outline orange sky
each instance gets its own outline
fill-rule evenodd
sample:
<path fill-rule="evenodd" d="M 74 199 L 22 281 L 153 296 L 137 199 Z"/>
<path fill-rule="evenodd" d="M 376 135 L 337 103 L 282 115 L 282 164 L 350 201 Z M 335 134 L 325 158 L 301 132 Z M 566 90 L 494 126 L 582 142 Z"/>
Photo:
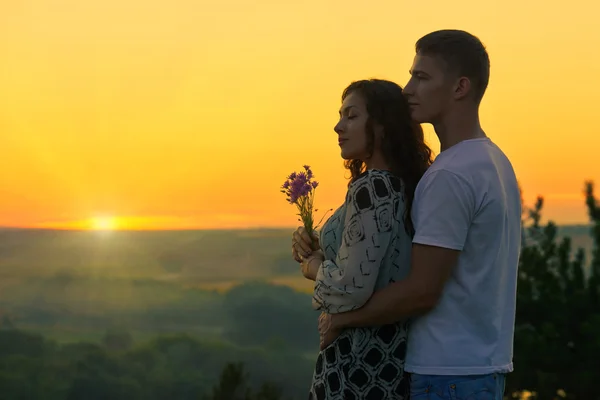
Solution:
<path fill-rule="evenodd" d="M 346 182 L 333 127 L 336 122 L 341 92 L 350 81 L 374 76 L 406 83 L 416 40 L 425 33 L 442 28 L 461 28 L 480 36 L 489 49 L 492 65 L 490 85 L 482 106 L 482 122 L 487 132 L 511 158 L 530 204 L 538 193 L 546 196 L 546 215 L 560 223 L 586 222 L 582 193 L 584 179 L 600 180 L 600 168 L 595 161 L 600 140 L 594 121 L 600 101 L 600 30 L 596 27 L 600 7 L 591 1 L 432 1 L 427 2 L 308 0 L 304 1 L 178 0 L 26 0 L 0 3 L 0 225 L 72 227 L 88 226 L 94 218 L 114 218 L 116 228 L 204 228 L 296 225 L 294 208 L 287 204 L 278 189 L 287 174 L 308 162 L 321 182 L 316 201 L 321 208 L 336 207 L 343 201 Z M 438 142 L 430 127 L 426 126 L 431 145 L 438 151 Z"/>

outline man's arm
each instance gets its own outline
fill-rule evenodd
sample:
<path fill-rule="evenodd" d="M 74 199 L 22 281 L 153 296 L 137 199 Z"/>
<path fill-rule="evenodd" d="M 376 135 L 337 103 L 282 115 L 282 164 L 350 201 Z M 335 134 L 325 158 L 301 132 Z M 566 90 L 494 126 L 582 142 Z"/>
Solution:
<path fill-rule="evenodd" d="M 416 194 L 412 214 L 416 230 L 412 248 L 410 273 L 406 279 L 391 284 L 375 293 L 361 309 L 333 316 L 331 322 L 333 329 L 342 329 L 348 327 L 374 326 L 392 323 L 411 317 L 425 314 L 436 306 L 443 292 L 445 285 L 457 263 L 475 213 L 475 196 L 472 186 L 464 178 L 448 171 L 440 170 L 432 173 L 423 179 Z"/>
<path fill-rule="evenodd" d="M 418 244 L 413 244 L 411 271 L 406 279 L 393 283 L 375 293 L 363 307 L 353 311 L 332 315 L 332 328 L 337 329 L 342 329 L 350 327 L 356 327 L 375 326 L 389 324 L 411 317 L 426 313 L 435 307 L 443 291 L 444 286 L 458 260 L 459 251 L 445 248 Z"/>

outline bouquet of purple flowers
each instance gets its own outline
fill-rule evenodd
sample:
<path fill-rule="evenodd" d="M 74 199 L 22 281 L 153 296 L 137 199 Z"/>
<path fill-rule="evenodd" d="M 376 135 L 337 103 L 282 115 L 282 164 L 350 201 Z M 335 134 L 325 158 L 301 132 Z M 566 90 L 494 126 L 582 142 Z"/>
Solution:
<path fill-rule="evenodd" d="M 313 173 L 308 165 L 303 165 L 304 171 L 291 173 L 287 178 L 281 188 L 281 192 L 286 194 L 288 203 L 297 205 L 299 219 L 308 233 L 312 235 L 314 230 L 318 229 L 318 225 L 314 227 L 313 210 L 314 198 L 316 189 L 319 185 L 317 181 L 313 179 Z M 313 247 L 316 249 L 317 244 L 313 242 Z M 320 224 L 325 216 L 325 214 L 319 223 Z M 316 208 L 314 212 L 319 211 Z"/>

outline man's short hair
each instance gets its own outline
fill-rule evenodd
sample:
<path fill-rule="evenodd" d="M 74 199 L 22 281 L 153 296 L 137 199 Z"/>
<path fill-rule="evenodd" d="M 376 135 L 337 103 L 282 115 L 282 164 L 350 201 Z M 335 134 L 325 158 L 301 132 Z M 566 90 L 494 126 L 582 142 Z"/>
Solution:
<path fill-rule="evenodd" d="M 489 82 L 490 66 L 489 56 L 483 43 L 475 36 L 467 32 L 460 30 L 440 30 L 427 34 L 417 41 L 415 48 L 417 54 L 437 57 L 445 62 L 450 71 L 469 78 L 474 92 L 475 102 L 480 102 L 487 88 Z"/>

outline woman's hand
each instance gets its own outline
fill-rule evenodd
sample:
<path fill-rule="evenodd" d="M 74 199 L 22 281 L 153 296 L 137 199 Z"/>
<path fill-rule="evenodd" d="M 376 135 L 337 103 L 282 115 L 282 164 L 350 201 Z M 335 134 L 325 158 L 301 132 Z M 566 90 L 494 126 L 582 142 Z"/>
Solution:
<path fill-rule="evenodd" d="M 319 250 L 312 253 L 308 258 L 304 258 L 301 263 L 301 270 L 304 277 L 311 280 L 315 281 L 320 266 L 324 259 L 323 251 Z"/>
<path fill-rule="evenodd" d="M 317 232 L 313 230 L 312 237 L 308 234 L 307 230 L 302 226 L 296 229 L 292 236 L 292 254 L 294 259 L 299 263 L 303 263 L 303 258 L 307 258 L 311 255 L 313 251 L 320 250 Z"/>

